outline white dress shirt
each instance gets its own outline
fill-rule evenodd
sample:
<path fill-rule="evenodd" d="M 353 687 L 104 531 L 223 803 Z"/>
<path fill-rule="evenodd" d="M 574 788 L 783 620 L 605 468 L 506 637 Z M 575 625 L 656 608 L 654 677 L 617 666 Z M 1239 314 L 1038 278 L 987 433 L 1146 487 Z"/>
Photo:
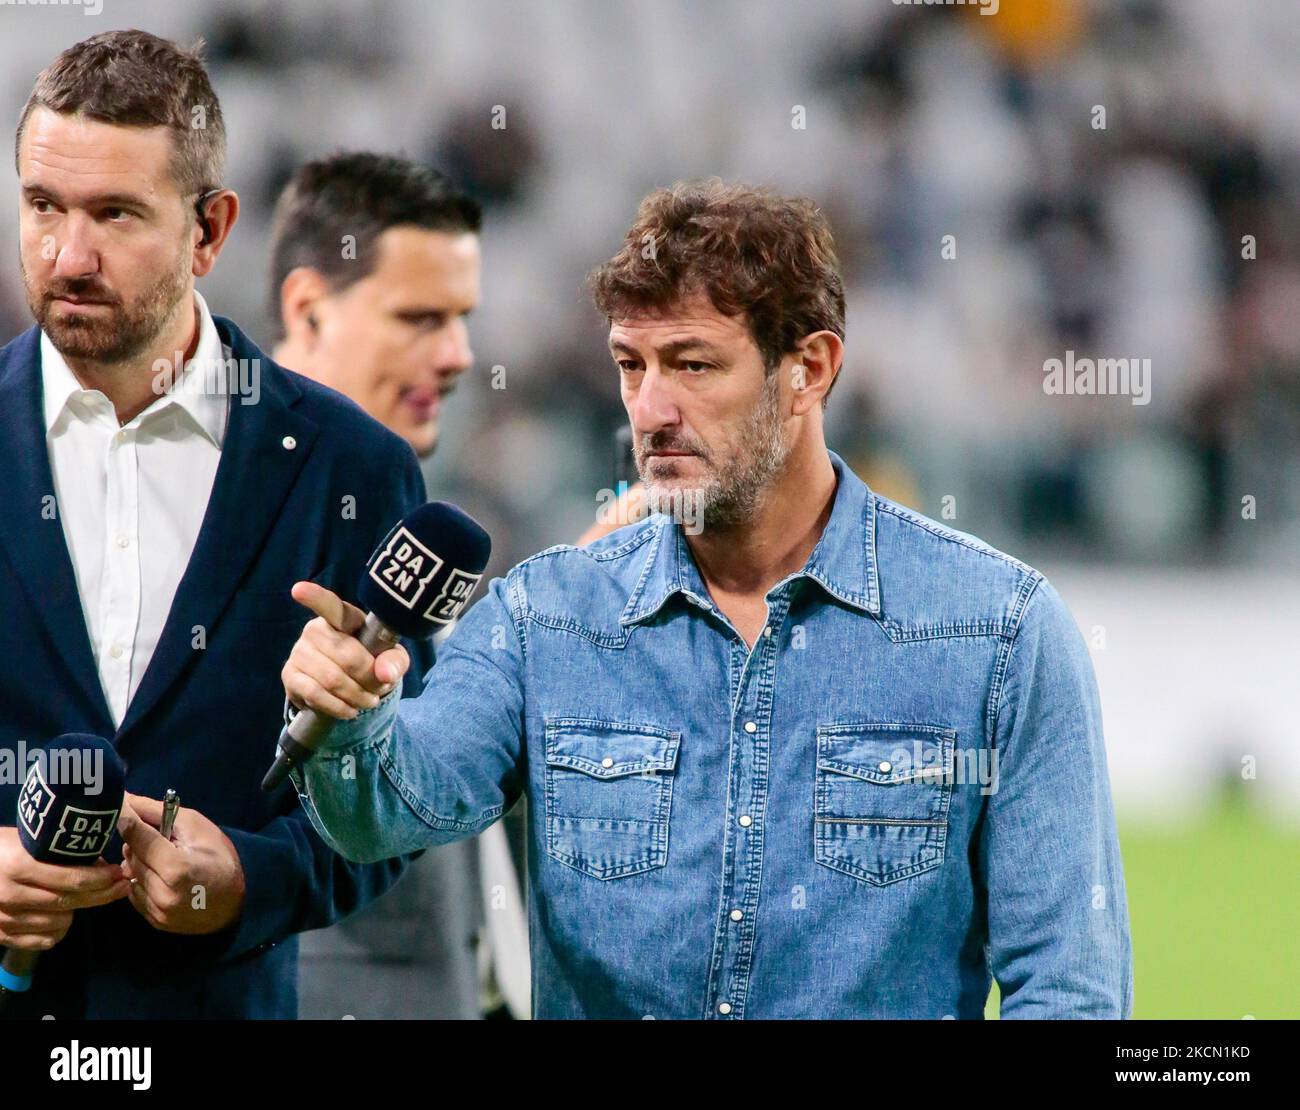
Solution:
<path fill-rule="evenodd" d="M 58 508 L 102 687 L 115 724 L 119 726 L 154 653 L 179 584 L 193 552 L 217 472 L 229 409 L 224 359 L 228 358 L 203 297 L 194 293 L 200 317 L 200 342 L 176 385 L 128 423 L 120 427 L 112 404 L 103 392 L 84 389 L 46 335 L 40 340 L 46 434 Z"/>

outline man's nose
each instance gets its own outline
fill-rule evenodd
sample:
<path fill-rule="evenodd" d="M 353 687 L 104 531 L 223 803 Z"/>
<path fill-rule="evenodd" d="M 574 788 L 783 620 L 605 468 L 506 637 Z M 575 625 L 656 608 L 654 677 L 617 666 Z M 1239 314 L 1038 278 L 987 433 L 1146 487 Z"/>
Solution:
<path fill-rule="evenodd" d="M 63 222 L 53 244 L 55 262 L 54 275 L 64 279 L 82 278 L 97 273 L 99 269 L 98 249 L 94 241 L 94 230 L 87 221 L 74 214 Z"/>
<path fill-rule="evenodd" d="M 463 320 L 457 320 L 445 329 L 445 334 L 441 336 L 434 355 L 433 364 L 436 371 L 443 376 L 458 376 L 468 370 L 473 364 L 474 355 L 470 341 L 468 329 Z"/>
<path fill-rule="evenodd" d="M 675 399 L 671 382 L 662 375 L 657 368 L 652 366 L 645 371 L 637 390 L 630 414 L 635 431 L 642 435 L 652 434 L 679 425 L 681 414 Z"/>

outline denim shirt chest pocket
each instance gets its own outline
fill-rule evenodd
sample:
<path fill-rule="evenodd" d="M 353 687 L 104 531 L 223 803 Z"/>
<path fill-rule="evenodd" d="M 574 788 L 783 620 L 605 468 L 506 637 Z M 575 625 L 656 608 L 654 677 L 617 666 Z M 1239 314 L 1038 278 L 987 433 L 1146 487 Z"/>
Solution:
<path fill-rule="evenodd" d="M 545 845 L 548 856 L 594 878 L 605 880 L 626 877 L 664 866 L 667 862 L 669 821 L 674 776 L 681 734 L 654 725 L 559 716 L 545 721 Z"/>
<path fill-rule="evenodd" d="M 818 863 L 878 886 L 910 878 L 939 866 L 943 862 L 953 782 L 956 731 L 939 725 L 884 723 L 836 723 L 818 727 L 814 815 L 815 858 Z"/>

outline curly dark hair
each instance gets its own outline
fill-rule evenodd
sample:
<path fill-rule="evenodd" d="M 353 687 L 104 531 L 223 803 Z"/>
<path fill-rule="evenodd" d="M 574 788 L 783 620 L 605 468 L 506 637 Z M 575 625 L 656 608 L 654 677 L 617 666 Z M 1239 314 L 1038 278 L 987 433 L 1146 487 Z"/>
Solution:
<path fill-rule="evenodd" d="M 804 336 L 824 329 L 845 337 L 845 302 L 843 279 L 830 228 L 820 209 L 809 198 L 784 196 L 770 189 L 712 179 L 684 181 L 645 196 L 619 253 L 589 274 L 588 285 L 597 309 L 608 319 L 664 312 L 701 291 L 721 314 L 744 318 L 769 374 Z"/>

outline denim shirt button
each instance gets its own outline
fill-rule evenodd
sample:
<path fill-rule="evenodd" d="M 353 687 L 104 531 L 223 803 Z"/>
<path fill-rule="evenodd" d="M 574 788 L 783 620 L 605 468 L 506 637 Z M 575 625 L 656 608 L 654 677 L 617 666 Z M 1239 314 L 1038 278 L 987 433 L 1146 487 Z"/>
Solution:
<path fill-rule="evenodd" d="M 883 761 L 879 763 L 879 771 L 887 773 L 892 769 L 892 764 L 888 761 Z"/>
<path fill-rule="evenodd" d="M 737 922 L 743 920 L 743 912 L 739 909 L 733 909 L 730 913 L 731 920 Z"/>
<path fill-rule="evenodd" d="M 746 732 L 751 734 L 757 731 L 757 727 L 756 723 L 752 721 L 749 721 L 744 723 L 744 728 Z"/>
<path fill-rule="evenodd" d="M 602 761 L 602 767 L 607 769 L 612 767 L 614 762 L 611 757 L 605 757 Z"/>
<path fill-rule="evenodd" d="M 741 826 L 747 828 L 751 826 L 752 820 L 749 815 L 743 815 L 739 817 L 738 822 Z"/>
<path fill-rule="evenodd" d="M 766 638 L 770 638 L 772 634 L 772 630 L 770 626 L 766 626 L 763 631 L 763 636 Z"/>
<path fill-rule="evenodd" d="M 730 1014 L 732 1008 L 730 1004 L 726 1002 L 721 1002 L 718 1008 L 718 1012 L 723 1015 Z"/>

